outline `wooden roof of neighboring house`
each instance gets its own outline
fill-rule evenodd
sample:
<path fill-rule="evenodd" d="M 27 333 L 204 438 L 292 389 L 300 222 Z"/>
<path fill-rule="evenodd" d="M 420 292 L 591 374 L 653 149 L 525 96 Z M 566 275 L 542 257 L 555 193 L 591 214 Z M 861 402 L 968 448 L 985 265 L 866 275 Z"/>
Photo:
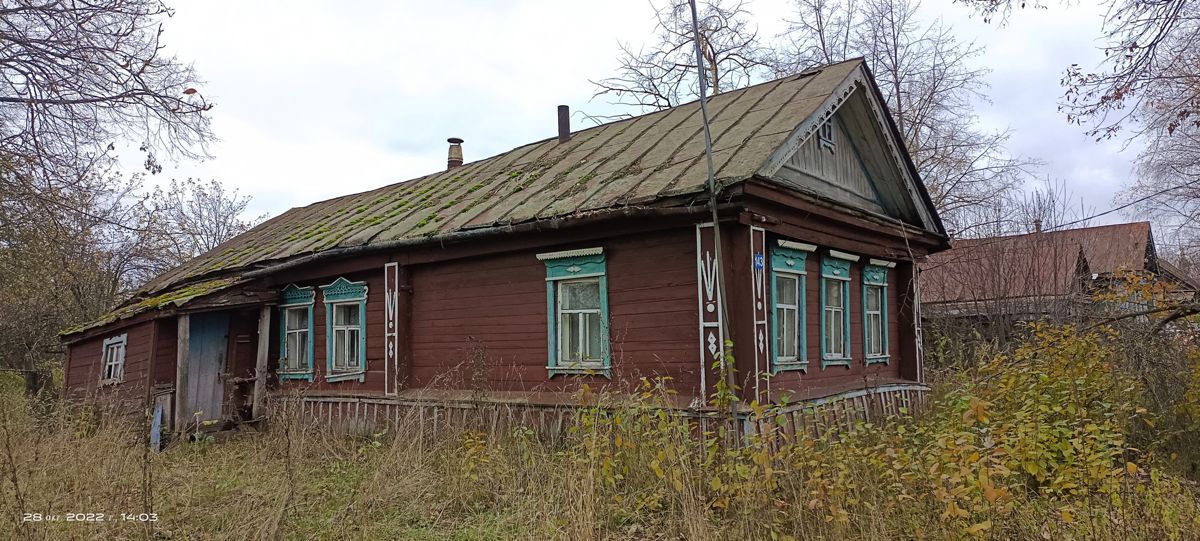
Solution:
<path fill-rule="evenodd" d="M 950 250 L 932 254 L 921 266 L 921 295 L 923 304 L 964 302 L 1029 297 L 1061 296 L 1073 293 L 1080 279 L 1090 279 L 1095 275 L 1108 275 L 1122 270 L 1159 272 L 1162 264 L 1155 252 L 1151 228 L 1147 221 L 988 238 L 955 240 Z"/>
<path fill-rule="evenodd" d="M 565 144 L 553 138 L 525 145 L 499 155 L 406 181 L 289 210 L 147 283 L 130 302 L 217 277 L 234 276 L 273 265 L 344 250 L 400 248 L 507 231 L 516 225 L 620 213 L 635 209 L 692 208 L 706 203 L 707 168 L 699 102 L 691 103 L 574 132 Z M 770 181 L 805 142 L 847 102 L 873 113 L 875 138 L 882 141 L 879 162 L 890 161 L 898 179 L 888 181 L 901 186 L 889 194 L 890 209 L 905 208 L 894 217 L 944 239 L 946 234 L 862 59 L 854 59 L 711 97 L 708 103 L 716 177 L 723 190 L 753 177 Z M 775 181 L 777 185 L 804 192 L 804 187 Z"/>

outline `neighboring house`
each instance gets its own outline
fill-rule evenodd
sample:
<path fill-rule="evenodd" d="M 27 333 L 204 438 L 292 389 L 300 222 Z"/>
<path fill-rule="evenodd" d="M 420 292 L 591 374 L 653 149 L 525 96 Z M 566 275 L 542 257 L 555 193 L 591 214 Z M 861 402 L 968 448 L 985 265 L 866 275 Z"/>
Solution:
<path fill-rule="evenodd" d="M 991 319 L 1006 322 L 1047 317 L 1076 318 L 1102 310 L 1110 313 L 1113 306 L 1096 306 L 1094 293 L 1129 271 L 1171 284 L 1181 296 L 1194 296 L 1197 290 L 1197 282 L 1157 255 L 1150 224 L 1146 222 L 1129 223 L 987 238 L 954 240 L 952 249 L 932 255 L 920 266 L 922 315 L 927 320 L 949 320 L 959 318 Z M 1129 310 L 1146 307 L 1126 305 L 1117 308 Z"/>
<path fill-rule="evenodd" d="M 298 396 L 317 415 L 392 415 L 402 405 L 475 402 L 558 406 L 574 404 L 580 388 L 630 390 L 643 377 L 667 377 L 682 409 L 701 410 L 713 392 L 723 341 L 732 340 L 740 400 L 860 399 L 867 394 L 892 403 L 922 392 L 912 260 L 947 247 L 947 237 L 864 63 L 852 60 L 713 97 L 709 103 L 715 172 L 719 182 L 719 229 L 712 224 L 700 106 L 693 103 L 571 133 L 562 107 L 559 136 L 463 165 L 461 140 L 452 139 L 447 171 L 288 211 L 150 282 L 133 298 L 99 321 L 67 331 L 66 392 L 174 403 L 177 429 L 191 421 L 259 418 L 268 396 Z"/>

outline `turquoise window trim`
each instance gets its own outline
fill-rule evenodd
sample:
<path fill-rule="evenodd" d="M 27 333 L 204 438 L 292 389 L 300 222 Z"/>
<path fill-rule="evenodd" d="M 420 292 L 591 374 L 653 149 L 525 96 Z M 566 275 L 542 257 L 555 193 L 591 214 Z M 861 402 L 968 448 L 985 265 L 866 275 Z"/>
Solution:
<path fill-rule="evenodd" d="M 279 338 L 280 342 L 278 376 L 280 380 L 303 380 L 311 382 L 314 378 L 314 356 L 313 352 L 314 340 L 313 307 L 315 296 L 314 287 L 299 287 L 291 283 L 280 292 L 279 319 Z M 306 307 L 308 312 L 307 347 L 307 370 L 299 371 L 287 371 L 284 367 L 284 361 L 286 357 L 286 344 L 287 324 L 286 315 L 289 308 Z"/>
<path fill-rule="evenodd" d="M 798 354 L 795 361 L 780 362 L 778 358 L 778 347 L 771 347 L 772 374 L 787 371 L 798 371 L 806 374 L 808 369 L 807 346 L 807 319 L 806 284 L 807 274 L 806 270 L 807 252 L 778 246 L 770 249 L 771 267 L 770 277 L 771 299 L 771 334 L 773 341 L 779 337 L 779 330 L 777 317 L 778 293 L 776 289 L 777 275 L 784 274 L 795 276 L 797 280 L 798 292 L 797 321 L 797 331 L 799 335 Z"/>
<path fill-rule="evenodd" d="M 821 365 L 822 369 L 832 366 L 838 366 L 851 367 L 850 312 L 850 271 L 851 261 L 841 258 L 827 256 L 822 258 L 820 286 L 820 335 Z M 841 284 L 843 301 L 842 309 L 843 329 L 843 355 L 835 356 L 830 354 L 826 338 L 828 323 L 826 315 L 826 284 L 830 281 L 835 281 Z"/>
<path fill-rule="evenodd" d="M 877 364 L 889 364 L 890 360 L 888 322 L 887 281 L 888 267 L 872 265 L 865 265 L 863 269 L 863 292 L 862 296 L 863 314 L 863 333 L 864 357 L 866 365 Z M 868 343 L 868 335 L 866 293 L 868 287 L 880 287 L 880 293 L 881 335 L 882 355 L 867 355 L 866 348 Z"/>
<path fill-rule="evenodd" d="M 606 260 L 601 248 L 590 248 L 586 249 L 540 254 L 536 257 L 546 265 L 547 331 L 548 356 L 547 369 L 550 377 L 561 375 L 598 375 L 611 379 L 611 348 L 609 342 L 609 308 L 607 290 L 607 279 Z M 576 363 L 569 365 L 561 363 L 558 340 L 558 287 L 561 282 L 593 278 L 598 282 L 600 306 L 601 350 L 602 361 L 598 364 L 586 364 Z"/>
<path fill-rule="evenodd" d="M 364 383 L 367 368 L 366 349 L 366 304 L 368 289 L 365 282 L 352 282 L 340 276 L 333 283 L 320 287 L 325 308 L 326 373 L 324 378 L 329 382 L 334 382 L 356 380 Z M 358 350 L 359 370 L 333 372 L 334 352 L 331 346 L 334 334 L 334 307 L 338 305 L 357 303 L 359 310 L 359 345 Z"/>

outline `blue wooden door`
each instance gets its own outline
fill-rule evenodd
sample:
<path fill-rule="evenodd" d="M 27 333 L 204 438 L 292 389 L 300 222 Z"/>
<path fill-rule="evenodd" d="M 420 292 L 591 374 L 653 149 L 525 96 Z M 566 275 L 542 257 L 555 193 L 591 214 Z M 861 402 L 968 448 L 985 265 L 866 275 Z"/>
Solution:
<path fill-rule="evenodd" d="M 186 398 L 189 403 L 183 413 L 190 416 L 192 421 L 203 421 L 220 419 L 222 415 L 223 389 L 221 374 L 224 370 L 228 345 L 229 315 L 222 313 L 207 313 L 190 315 L 190 331 Z"/>

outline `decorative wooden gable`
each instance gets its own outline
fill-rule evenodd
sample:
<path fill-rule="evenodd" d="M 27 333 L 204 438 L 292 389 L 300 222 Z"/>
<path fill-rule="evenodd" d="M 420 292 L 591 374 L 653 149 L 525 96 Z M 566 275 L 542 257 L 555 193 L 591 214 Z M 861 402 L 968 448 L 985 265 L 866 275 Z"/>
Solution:
<path fill-rule="evenodd" d="M 942 231 L 935 212 L 925 195 L 902 142 L 893 127 L 879 95 L 864 68 L 860 68 L 831 93 L 820 108 L 798 126 L 786 142 L 774 152 L 771 159 L 759 171 L 760 176 L 768 177 L 786 186 L 857 209 L 898 219 L 931 231 Z"/>

